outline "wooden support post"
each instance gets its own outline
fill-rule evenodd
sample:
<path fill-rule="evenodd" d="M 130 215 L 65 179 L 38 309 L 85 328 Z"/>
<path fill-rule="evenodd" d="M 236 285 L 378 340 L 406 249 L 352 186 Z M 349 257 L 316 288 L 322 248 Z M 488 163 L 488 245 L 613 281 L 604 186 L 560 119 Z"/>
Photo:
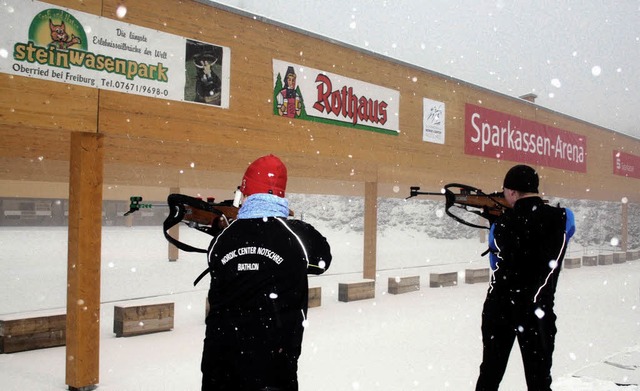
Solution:
<path fill-rule="evenodd" d="M 374 280 L 376 279 L 376 274 L 377 218 L 377 182 L 365 182 L 365 189 L 364 212 L 364 227 L 363 270 L 363 278 Z"/>
<path fill-rule="evenodd" d="M 99 381 L 100 301 L 101 241 L 102 210 L 103 164 L 104 151 L 102 135 L 96 133 L 72 132 L 70 142 L 69 214 L 68 232 L 67 314 L 66 323 L 66 382 L 71 390 L 90 390 L 95 388 Z"/>
<path fill-rule="evenodd" d="M 622 225 L 621 232 L 621 241 L 620 239 L 621 251 L 626 252 L 628 249 L 628 213 L 628 205 L 627 201 L 622 203 L 621 221 Z"/>
<path fill-rule="evenodd" d="M 168 243 L 168 259 L 170 262 L 174 262 L 178 260 L 179 256 L 179 250 L 173 243 Z M 179 241 L 179 228 L 180 224 L 176 224 L 168 230 L 169 235 Z M 172 187 L 170 190 L 170 194 L 176 194 L 180 193 L 180 189 L 176 187 Z"/>
<path fill-rule="evenodd" d="M 488 239 L 488 235 L 489 231 L 487 230 L 482 229 L 478 229 L 478 235 L 480 243 L 483 244 L 487 243 Z M 488 221 L 483 218 L 484 217 L 478 216 L 476 218 L 476 224 L 481 225 L 488 225 Z"/>

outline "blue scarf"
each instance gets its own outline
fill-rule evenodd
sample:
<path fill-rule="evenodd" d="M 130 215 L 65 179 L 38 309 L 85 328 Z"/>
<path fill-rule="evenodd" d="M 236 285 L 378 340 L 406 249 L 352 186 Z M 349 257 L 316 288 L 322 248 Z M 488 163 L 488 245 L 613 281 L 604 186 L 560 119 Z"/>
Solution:
<path fill-rule="evenodd" d="M 238 213 L 237 218 L 240 219 L 261 218 L 268 217 L 287 217 L 289 214 L 288 200 L 271 194 L 263 193 L 256 193 L 246 198 L 243 203 Z"/>

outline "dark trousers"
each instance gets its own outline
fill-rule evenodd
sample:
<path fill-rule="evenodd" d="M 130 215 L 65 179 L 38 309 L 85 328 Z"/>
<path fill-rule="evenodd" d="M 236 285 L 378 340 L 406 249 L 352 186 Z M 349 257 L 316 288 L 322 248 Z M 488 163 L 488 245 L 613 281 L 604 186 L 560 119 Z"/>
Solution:
<path fill-rule="evenodd" d="M 214 322 L 210 315 L 207 319 L 207 326 L 201 365 L 202 377 L 202 391 L 298 391 L 297 370 L 297 363 L 300 352 L 302 328 L 301 322 L 296 322 L 294 328 L 284 328 L 276 327 L 267 320 L 252 318 L 229 322 Z M 283 320 L 288 320 L 285 315 Z"/>
<path fill-rule="evenodd" d="M 505 372 L 509 357 L 514 342 L 517 338 L 523 362 L 528 391 L 551 391 L 551 376 L 552 356 L 555 341 L 556 329 L 555 323 L 556 317 L 553 311 L 553 305 L 535 305 L 531 302 L 522 304 L 514 304 L 511 300 L 497 301 L 488 298 L 485 302 L 482 318 L 483 360 L 480 369 L 480 373 L 476 386 L 476 391 L 493 391 L 497 390 Z"/>

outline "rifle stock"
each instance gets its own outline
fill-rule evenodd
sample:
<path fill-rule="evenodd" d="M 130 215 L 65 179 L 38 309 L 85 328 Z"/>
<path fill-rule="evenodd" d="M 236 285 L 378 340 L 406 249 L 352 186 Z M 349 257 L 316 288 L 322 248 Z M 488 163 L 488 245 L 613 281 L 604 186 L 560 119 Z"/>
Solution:
<path fill-rule="evenodd" d="M 220 218 L 224 218 L 227 222 L 227 224 L 236 219 L 240 208 L 232 205 L 232 200 L 226 200 L 217 204 L 210 203 L 206 206 L 202 205 L 196 206 L 184 203 L 185 215 L 182 220 L 186 222 L 196 223 L 202 226 L 212 227 Z M 289 216 L 294 217 L 294 212 L 289 209 Z"/>
<path fill-rule="evenodd" d="M 477 188 L 467 185 L 455 183 L 444 185 L 442 192 L 421 192 L 420 187 L 414 186 L 410 187 L 410 198 L 420 195 L 426 195 L 445 196 L 445 213 L 456 221 L 471 227 L 489 229 L 489 227 L 469 222 L 451 212 L 451 207 L 456 207 L 477 215 L 482 217 L 488 220 L 491 225 L 504 211 L 510 207 L 502 192 L 496 192 L 488 194 Z"/>
<path fill-rule="evenodd" d="M 167 198 L 167 204 L 161 204 L 143 203 L 143 198 L 140 196 L 134 196 L 130 197 L 130 210 L 123 215 L 127 216 L 143 208 L 164 207 L 169 207 L 170 211 L 169 214 L 163 223 L 163 228 L 165 239 L 183 251 L 194 252 L 207 252 L 207 249 L 193 247 L 174 238 L 169 234 L 169 230 L 176 225 L 182 222 L 191 227 L 215 237 L 234 220 L 236 219 L 239 211 L 239 207 L 235 205 L 234 200 L 225 200 L 219 203 L 215 203 L 213 198 L 209 198 L 207 201 L 182 194 L 170 194 Z M 289 209 L 289 216 L 294 216 L 294 212 Z"/>

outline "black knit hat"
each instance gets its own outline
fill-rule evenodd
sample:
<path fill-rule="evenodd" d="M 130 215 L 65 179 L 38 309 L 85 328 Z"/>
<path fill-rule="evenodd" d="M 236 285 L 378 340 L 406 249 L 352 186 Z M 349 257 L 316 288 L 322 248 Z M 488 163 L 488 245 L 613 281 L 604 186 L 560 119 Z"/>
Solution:
<path fill-rule="evenodd" d="M 509 170 L 504 178 L 503 187 L 509 189 L 519 191 L 525 193 L 538 193 L 539 179 L 537 172 L 533 168 L 526 165 L 516 165 Z"/>

